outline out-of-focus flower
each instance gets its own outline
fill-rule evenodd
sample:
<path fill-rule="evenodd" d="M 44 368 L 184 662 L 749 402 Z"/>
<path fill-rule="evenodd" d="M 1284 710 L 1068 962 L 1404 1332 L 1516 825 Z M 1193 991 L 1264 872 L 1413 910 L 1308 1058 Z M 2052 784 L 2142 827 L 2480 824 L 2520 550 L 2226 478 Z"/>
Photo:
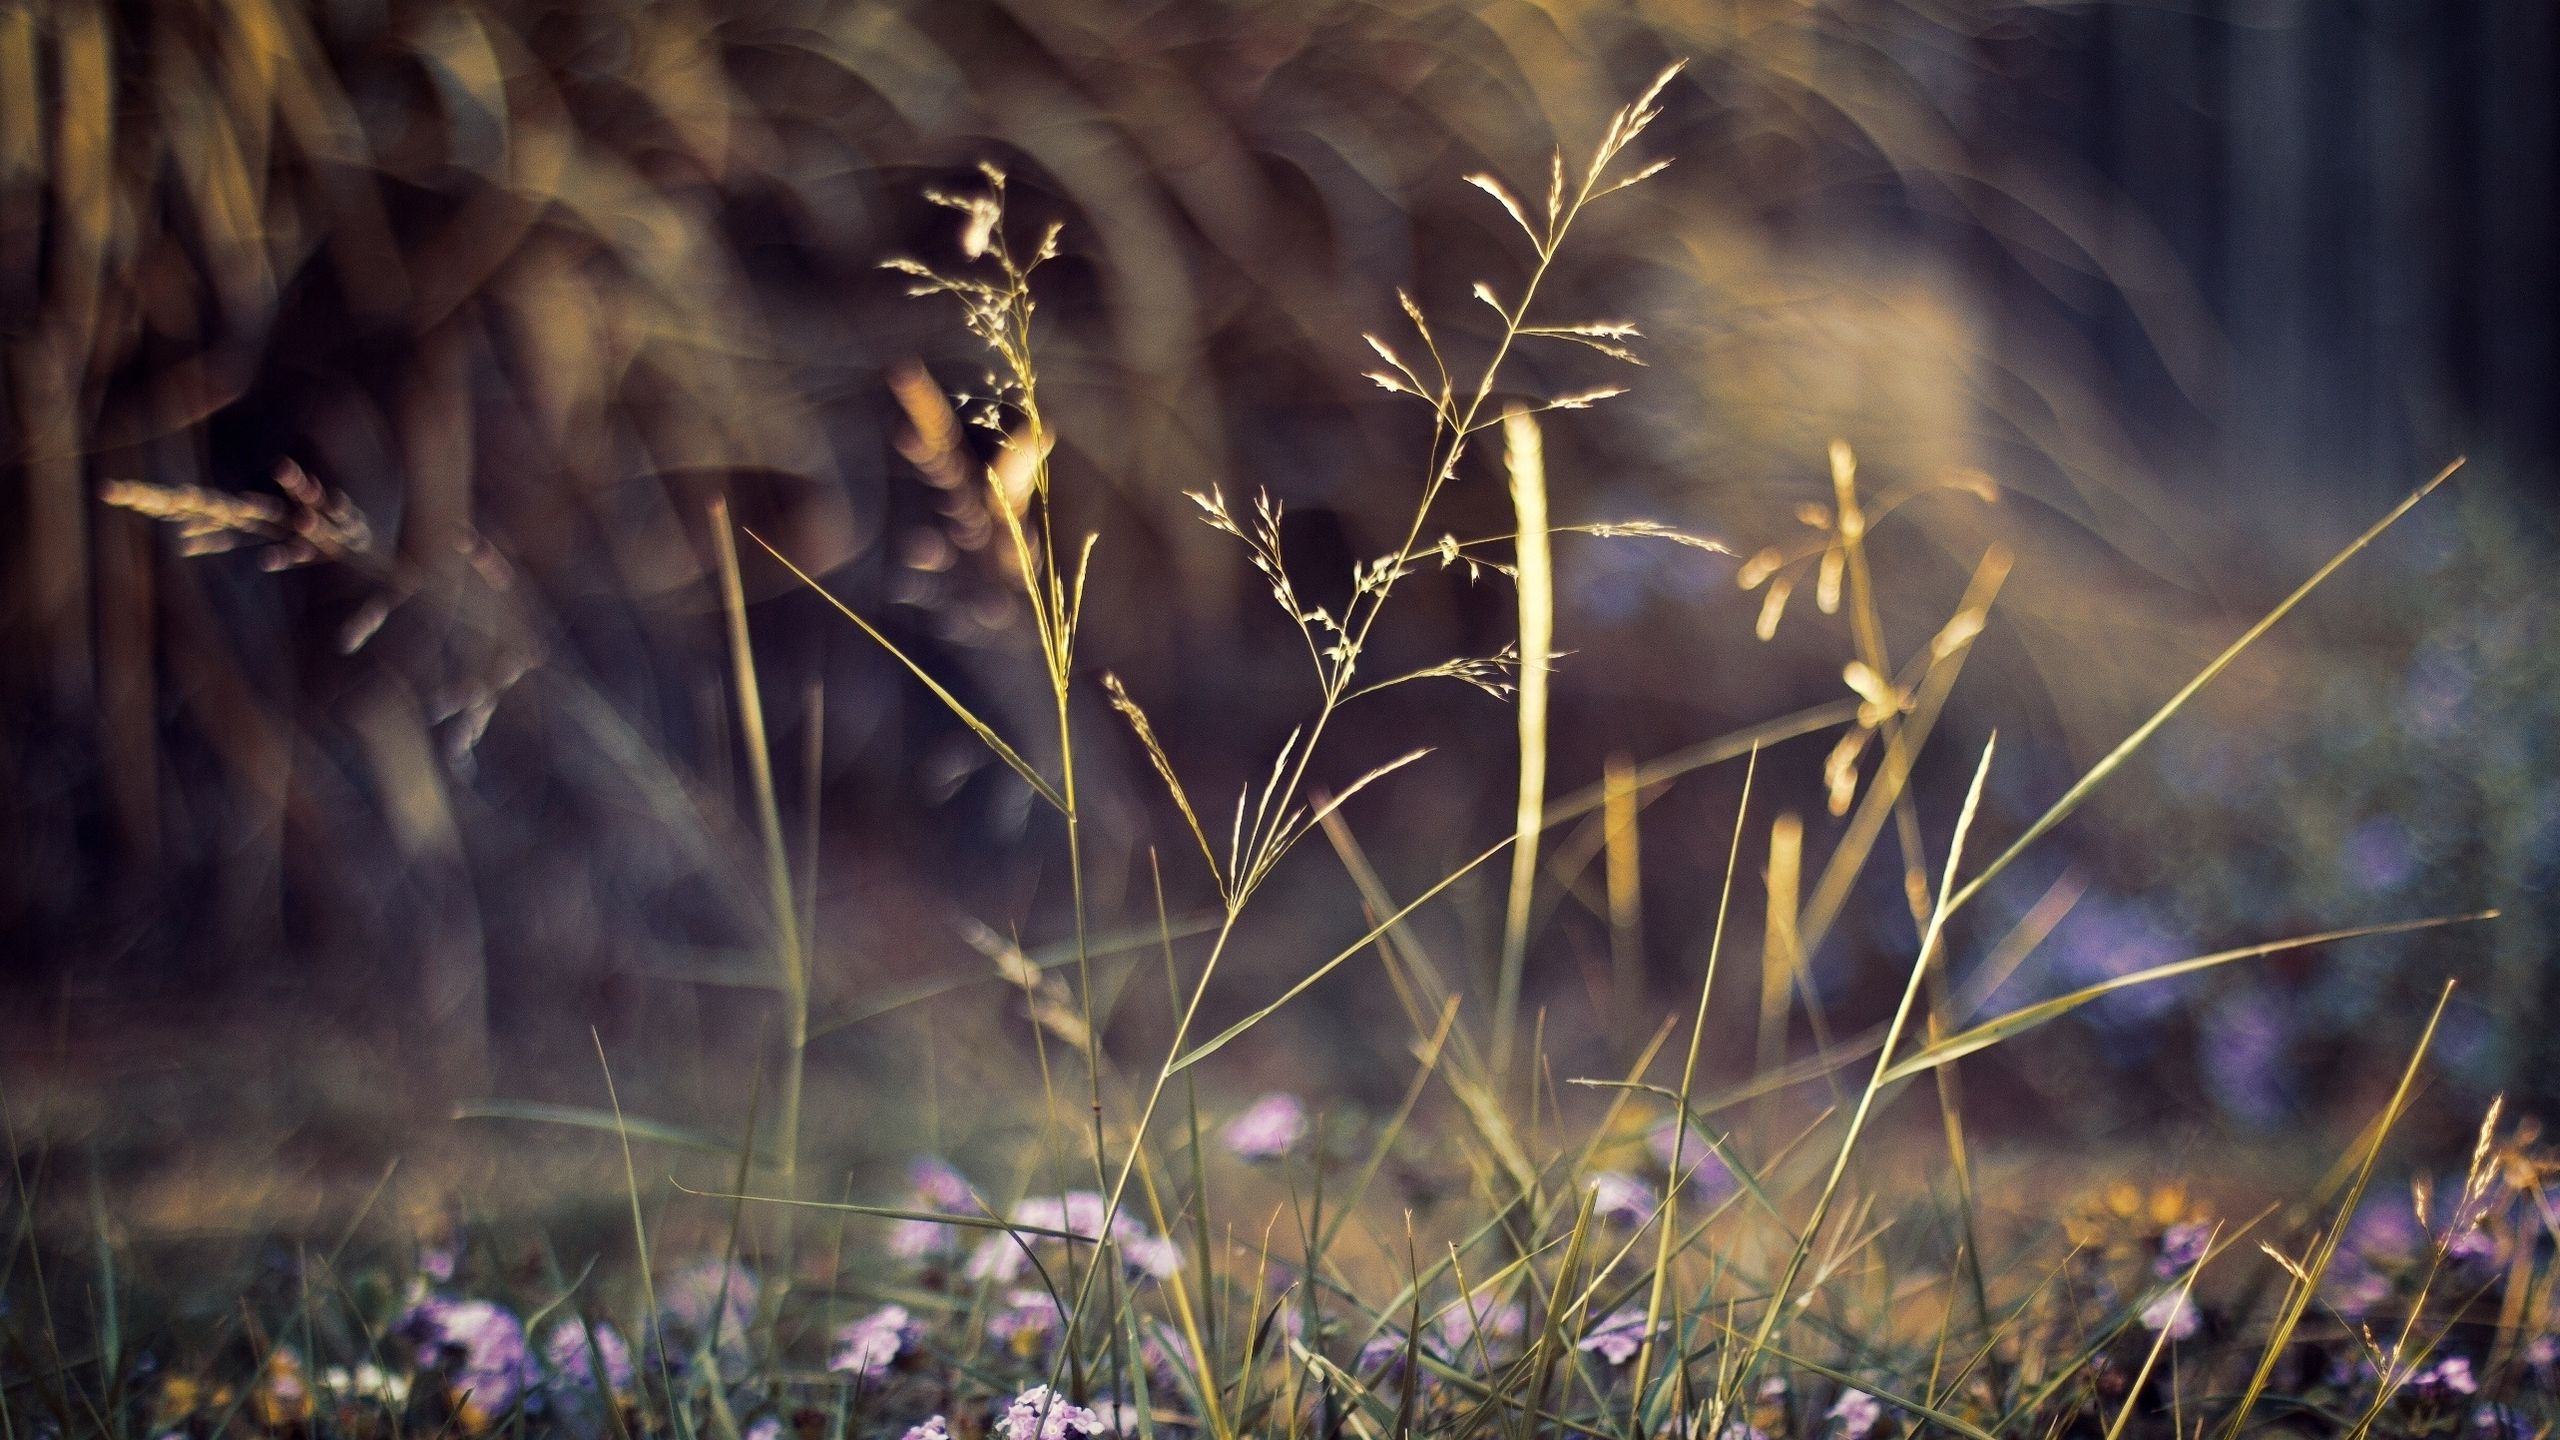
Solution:
<path fill-rule="evenodd" d="M 2475 1225 L 2455 1231 L 2445 1242 L 2447 1259 L 2456 1265 L 2494 1269 L 2503 1266 L 2504 1247 L 2495 1235 L 2484 1227 Z"/>
<path fill-rule="evenodd" d="M 1407 1336 L 1391 1327 L 1382 1330 L 1364 1343 L 1355 1361 L 1355 1372 L 1373 1381 L 1373 1387 L 1400 1372 L 1409 1346 Z"/>
<path fill-rule="evenodd" d="M 662 1312 L 659 1338 L 667 1364 L 674 1369 L 685 1369 L 699 1350 L 709 1345 L 714 1363 L 724 1376 L 743 1375 L 748 1359 L 747 1339 L 753 1326 L 761 1293 L 760 1281 L 753 1271 L 732 1260 L 713 1260 L 687 1266 L 658 1288 Z"/>
<path fill-rule="evenodd" d="M 1058 1231 L 1088 1240 L 1103 1233 L 1105 1214 L 1111 1214 L 1109 1233 L 1126 1263 L 1134 1272 L 1163 1278 L 1181 1265 L 1179 1248 L 1155 1235 L 1125 1209 L 1113 1215 L 1106 1197 L 1094 1191 L 1074 1191 L 1062 1197 L 1030 1196 L 1017 1205 L 1011 1223 L 1033 1230 Z M 994 1232 L 976 1248 L 963 1270 L 965 1278 L 1008 1283 L 1020 1279 L 1027 1262 L 1026 1246 L 1059 1243 L 1050 1235 Z"/>
<path fill-rule="evenodd" d="M 2545 1334 L 2536 1336 L 2527 1342 L 2521 1353 L 2525 1365 L 2535 1378 L 2547 1385 L 2560 1375 L 2560 1336 Z"/>
<path fill-rule="evenodd" d="M 1648 1148 L 1667 1172 L 1675 1163 L 1702 1200 L 1710 1204 L 1720 1203 L 1738 1190 L 1739 1182 L 1711 1144 L 1693 1124 L 1683 1138 L 1678 1123 L 1666 1119 L 1648 1136 Z"/>
<path fill-rule="evenodd" d="M 155 1426 L 177 1425 L 202 1411 L 227 1409 L 234 1393 L 227 1385 L 217 1386 L 190 1375 L 170 1374 L 163 1378 L 156 1395 L 151 1418 Z"/>
<path fill-rule="evenodd" d="M 906 1430 L 900 1440 L 949 1440 L 945 1416 L 937 1414 Z"/>
<path fill-rule="evenodd" d="M 2251 989 L 2223 998 L 2204 1015 L 2198 1039 L 2199 1057 L 2208 1092 L 2226 1115 L 2255 1129 L 2269 1129 L 2281 1123 L 2287 1114 L 2291 1098 L 2287 1054 L 2291 1044 L 2290 1025 L 2282 1008 L 2270 997 Z"/>
<path fill-rule="evenodd" d="M 2349 1253 L 2374 1265 L 2404 1265 L 2418 1257 L 2427 1239 L 2409 1202 L 2400 1196 L 2367 1198 L 2350 1221 L 2341 1247 Z"/>
<path fill-rule="evenodd" d="M 2359 890 L 2368 893 L 2391 892 L 2406 882 L 2415 870 L 2417 859 L 2408 828 L 2396 819 L 2385 816 L 2365 822 L 2349 834 L 2345 842 L 2343 861 Z"/>
<path fill-rule="evenodd" d="M 2196 1264 L 2205 1254 L 2214 1229 L 2208 1221 L 2190 1221 L 2171 1225 L 2162 1234 L 2159 1251 L 2154 1263 L 2154 1275 L 2165 1279 L 2182 1273 Z"/>
<path fill-rule="evenodd" d="M 997 1440 L 1066 1440 L 1071 1435 L 1093 1436 L 1104 1432 L 1104 1423 L 1092 1409 L 1075 1405 L 1043 1384 L 1022 1392 L 997 1416 L 989 1433 Z"/>
<path fill-rule="evenodd" d="M 901 1353 L 916 1337 L 917 1332 L 909 1311 L 903 1306 L 891 1304 L 840 1328 L 835 1335 L 835 1347 L 827 1367 L 832 1372 L 857 1374 L 867 1380 L 876 1380 L 885 1375 Z"/>
<path fill-rule="evenodd" d="M 910 1192 L 906 1208 L 937 1213 L 968 1215 L 978 1213 L 965 1175 L 939 1157 L 928 1156 L 917 1159 L 910 1168 Z M 912 1260 L 956 1254 L 960 1248 L 960 1228 L 921 1220 L 896 1221 L 890 1231 L 886 1245 L 893 1255 Z"/>
<path fill-rule="evenodd" d="M 2475 1409 L 2471 1418 L 2473 1432 L 2485 1440 L 2526 1440 L 2537 1433 L 2537 1427 L 2523 1412 L 2511 1406 L 2485 1402 Z"/>
<path fill-rule="evenodd" d="M 2152 1332 L 2166 1332 L 2170 1340 L 2181 1341 L 2191 1338 L 2199 1328 L 2200 1316 L 2190 1297 L 2182 1290 L 2173 1289 L 2162 1293 L 2145 1304 L 2140 1312 L 2141 1323 Z"/>
<path fill-rule="evenodd" d="M 753 1271 L 733 1261 L 705 1261 L 685 1268 L 659 1288 L 662 1305 L 671 1321 L 696 1331 L 705 1331 L 717 1323 L 722 1330 L 743 1333 L 752 1324 L 760 1293 L 760 1283 Z"/>
<path fill-rule="evenodd" d="M 1593 1174 L 1587 1185 L 1594 1195 L 1594 1214 L 1603 1221 L 1633 1228 L 1641 1226 L 1649 1221 L 1660 1203 L 1653 1186 L 1634 1176 L 1620 1171 L 1604 1171 Z"/>
<path fill-rule="evenodd" d="M 2469 1358 L 2458 1355 L 2448 1355 L 2440 1358 L 2416 1373 L 2410 1382 L 2413 1388 L 2426 1398 L 2437 1400 L 2476 1395 L 2479 1387 Z"/>
<path fill-rule="evenodd" d="M 478 1434 L 508 1412 L 536 1378 L 520 1321 L 507 1309 L 486 1301 L 431 1298 L 414 1307 L 394 1328 L 417 1347 L 422 1367 L 444 1370 L 446 1392 L 466 1430 Z"/>
<path fill-rule="evenodd" d="M 1180 1271 L 1183 1262 L 1179 1245 L 1168 1237 L 1146 1234 L 1121 1242 L 1118 1248 L 1126 1264 L 1135 1271 L 1160 1280 L 1169 1278 Z"/>
<path fill-rule="evenodd" d="M 986 1320 L 989 1337 L 1026 1358 L 1036 1355 L 1060 1329 L 1064 1317 L 1059 1302 L 1045 1290 L 1033 1288 L 1016 1288 L 1007 1293 L 1003 1304 Z"/>
<path fill-rule="evenodd" d="M 742 1440 L 780 1440 L 783 1428 L 782 1417 L 772 1414 L 767 1414 L 750 1423 L 742 1433 Z"/>
<path fill-rule="evenodd" d="M 1625 1308 L 1612 1313 L 1599 1322 L 1578 1344 L 1578 1349 L 1597 1354 L 1612 1366 L 1623 1365 L 1633 1358 L 1642 1347 L 1647 1331 L 1645 1311 L 1637 1308 Z"/>
<path fill-rule="evenodd" d="M 1792 1433 L 1788 1404 L 1791 1397 L 1790 1382 L 1782 1374 L 1763 1378 L 1757 1389 L 1755 1402 L 1748 1416 L 1751 1426 L 1775 1436 Z"/>
<path fill-rule="evenodd" d="M 1188 1366 L 1190 1354 L 1186 1339 L 1168 1322 L 1159 1318 L 1144 1322 L 1140 1345 L 1140 1362 L 1145 1368 L 1151 1385 L 1170 1393 L 1179 1392 L 1181 1374 Z"/>
<path fill-rule="evenodd" d="M 324 1389 L 342 1398 L 372 1401 L 396 1408 L 405 1403 L 409 1392 L 409 1383 L 406 1376 L 367 1361 L 352 1367 L 328 1367 L 322 1372 L 321 1382 Z"/>
<path fill-rule="evenodd" d="M 2390 1278 L 2359 1259 L 2342 1263 L 2334 1263 L 2322 1278 L 2322 1295 L 2328 1304 L 2348 1320 L 2358 1320 L 2390 1300 L 2393 1287 Z"/>
<path fill-rule="evenodd" d="M 270 1353 L 257 1385 L 250 1395 L 250 1410 L 259 1423 L 270 1430 L 280 1430 L 307 1422 L 314 1411 L 313 1399 L 300 1356 L 288 1348 L 278 1347 Z"/>
<path fill-rule="evenodd" d="M 420 1245 L 418 1253 L 418 1272 L 431 1285 L 443 1286 L 452 1282 L 459 1267 L 461 1247 L 458 1241 L 447 1240 Z"/>
<path fill-rule="evenodd" d="M 1866 1440 L 1882 1421 L 1883 1405 L 1870 1394 L 1858 1389 L 1844 1389 L 1826 1415 L 1835 1423 L 1834 1433 L 1842 1440 Z"/>
<path fill-rule="evenodd" d="M 2059 993 L 2098 984 L 2181 959 L 2192 952 L 2180 935 L 2140 901 L 2092 894 L 2083 898 L 2048 941 L 2053 958 L 2050 970 Z M 2175 986 L 2154 983 L 2113 991 L 2081 1009 L 2080 1014 L 2096 1024 L 2101 1033 L 2129 1031 L 2161 1017 L 2180 1003 Z"/>
<path fill-rule="evenodd" d="M 1220 1137 L 1231 1153 L 1249 1162 L 1262 1163 L 1282 1159 L 1304 1140 L 1309 1129 L 1304 1104 L 1294 1094 L 1273 1091 L 1259 1098 L 1224 1127 Z"/>
<path fill-rule="evenodd" d="M 1456 1361 L 1471 1355 L 1480 1339 L 1488 1353 L 1499 1353 L 1505 1346 L 1519 1338 L 1525 1329 L 1526 1312 L 1517 1302 L 1502 1302 L 1481 1290 L 1441 1311 L 1432 1323 L 1437 1339 L 1435 1351 L 1442 1359 Z"/>
<path fill-rule="evenodd" d="M 542 1354 L 557 1385 L 576 1390 L 594 1390 L 597 1385 L 597 1368 L 601 1365 L 605 1389 L 615 1395 L 626 1395 L 633 1390 L 635 1375 L 631 1353 L 625 1341 L 611 1325 L 599 1324 L 591 1327 L 584 1319 L 571 1318 L 554 1325 L 546 1335 Z"/>

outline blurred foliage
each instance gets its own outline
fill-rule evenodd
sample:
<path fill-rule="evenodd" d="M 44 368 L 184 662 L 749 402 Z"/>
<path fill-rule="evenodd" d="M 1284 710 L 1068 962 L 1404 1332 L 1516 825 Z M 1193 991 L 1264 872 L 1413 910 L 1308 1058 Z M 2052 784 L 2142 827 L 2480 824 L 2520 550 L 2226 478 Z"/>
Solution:
<path fill-rule="evenodd" d="M 1001 719 L 1047 704 L 970 476 L 985 453 L 950 407 L 984 380 L 968 341 L 879 262 L 957 243 L 925 189 L 998 161 L 1024 215 L 1065 227 L 1043 335 L 1065 523 L 1099 530 L 1091 663 L 1126 676 L 1203 788 L 1230 790 L 1277 739 L 1271 673 L 1297 640 L 1256 609 L 1258 582 L 1177 497 L 1210 483 L 1287 502 L 1292 554 L 1333 575 L 1393 542 L 1418 433 L 1359 377 L 1400 288 L 1453 315 L 1477 279 L 1508 280 L 1503 220 L 1460 177 L 1487 169 L 1522 189 L 1667 58 L 1691 57 L 1658 137 L 1674 171 L 1600 223 L 1555 282 L 1558 303 L 1643 324 L 1652 368 L 1620 409 L 1550 437 L 1562 523 L 1648 517 L 1755 548 L 1792 543 L 1837 435 L 1886 483 L 1931 490 L 1879 542 L 1898 654 L 1924 639 L 1989 541 L 2025 556 L 1968 729 L 2019 724 L 2051 743 L 1992 803 L 2026 815 L 2364 515 L 2235 522 L 2232 497 L 2162 484 L 2145 418 L 2121 413 L 2074 313 L 2102 303 L 2162 389 L 2200 395 L 2217 383 L 2217 314 L 2160 230 L 2129 222 L 2033 117 L 2089 6 L 1921 0 L 1217 4 L 616 0 L 487 7 L 442 0 L 174 0 L 135 7 L 59 1 L 0 6 L 0 489 L 17 507 L 0 676 L 0 918 L 13 988 L 52 996 L 73 1030 L 233 1015 L 247 1033 L 304 1015 L 381 1028 L 429 1095 L 586 1053 L 582 1031 L 743 1054 L 765 938 L 703 525 L 715 495 Z M 2124 891 L 2207 891 L 2143 922 L 2215 943 L 2365 918 L 2383 890 L 2453 888 L 2438 909 L 2548 893 L 2551 765 L 2523 736 L 2554 693 L 2529 634 L 2541 546 L 2492 476 L 2437 554 L 2359 593 L 2388 626 L 2278 668 L 2291 689 L 2213 718 L 2235 747 L 2302 723 L 2336 748 L 2290 763 L 2193 752 L 2085 863 Z M 966 924 L 1061 909 L 1025 793 L 890 664 L 770 565 L 746 576 L 795 844 L 817 868 L 821 1014 L 975 966 Z M 1728 563 L 1665 546 L 1564 552 L 1556 752 L 1563 782 L 1800 704 L 1841 698 L 1838 621 L 1803 622 L 1760 650 Z M 1449 837 L 1500 825 L 1508 716 L 1435 696 L 1406 703 L 1472 756 L 1383 818 L 1373 848 L 1431 868 Z M 1088 758 L 1099 892 L 1141 919 L 1155 804 L 1145 757 L 1124 746 Z M 1508 624 L 1501 592 L 1450 585 L 1381 643 L 1421 657 L 1480 650 Z M 1889 883 L 1846 925 L 1830 983 L 1848 1008 L 1907 936 Z M 1686 877 L 1717 847 L 1709 795 L 1649 815 L 1648 867 Z M 1665 971 L 1694 961 L 1706 896 L 1661 883 L 1651 957 Z M 2540 998 L 2543 943 L 2529 926 L 2500 958 L 2498 1001 L 2511 1040 Z M 2290 1010 L 2294 1051 L 2394 1004 L 2388 984 Z M 1452 528 L 1499 533 L 1498 486 L 1455 494 Z M 1812 755 L 1773 768 L 1808 814 L 1822 810 Z M 2338 856 L 2392 882 L 2300 886 Z M 2470 685 L 2447 723 L 2402 684 Z M 2252 863 L 2188 867 L 2215 827 Z M 1605 943 L 1567 907 L 1559 953 Z M 2473 778 L 2457 802 L 2423 777 L 2432 763 Z"/>

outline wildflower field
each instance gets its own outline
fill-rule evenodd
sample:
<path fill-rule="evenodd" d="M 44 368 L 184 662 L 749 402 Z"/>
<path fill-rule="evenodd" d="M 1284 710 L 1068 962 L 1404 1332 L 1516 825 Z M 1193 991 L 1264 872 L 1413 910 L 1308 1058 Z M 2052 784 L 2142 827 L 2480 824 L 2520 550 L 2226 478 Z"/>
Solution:
<path fill-rule="evenodd" d="M 2176 277 L 2177 215 L 2087 204 L 2032 137 L 1967 129 L 2099 37 L 2125 86 L 2151 73 L 2154 6 L 2010 4 L 901 5 L 65 3 L 0 7 L 0 236 L 16 568 L 0 1071 L 0 1440 L 1069 1440 L 2546 1436 L 2560 1431 L 2560 1233 L 2548 902 L 2560 831 L 2538 433 L 2456 383 L 2389 420 L 2330 409 L 2389 487 L 2170 461 L 2171 435 L 2254 435 L 2247 244 L 2218 249 L 2228 291 Z M 2550 227 L 2531 207 L 2493 215 L 2501 255 Z"/>

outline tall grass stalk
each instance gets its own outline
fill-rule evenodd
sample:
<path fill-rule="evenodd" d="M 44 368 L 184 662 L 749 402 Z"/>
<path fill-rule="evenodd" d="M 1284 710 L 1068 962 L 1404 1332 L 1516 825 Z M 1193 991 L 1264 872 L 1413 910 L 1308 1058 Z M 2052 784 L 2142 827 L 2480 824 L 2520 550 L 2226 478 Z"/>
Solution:
<path fill-rule="evenodd" d="M 733 667 L 736 702 L 763 849 L 783 1013 L 783 1059 L 780 1067 L 773 1163 L 777 1185 L 783 1196 L 798 1199 L 798 1161 L 803 1083 L 809 1026 L 808 967 L 800 904 L 795 897 L 791 863 L 784 838 L 735 544 L 725 499 L 714 499 L 709 514 Z M 786 1289 L 794 1271 L 793 1226 L 784 1225 L 779 1286 Z M 754 1150 L 751 1135 L 745 1152 Z"/>
<path fill-rule="evenodd" d="M 1658 1243 L 1645 1311 L 1645 1328 L 1631 1374 L 1630 1388 L 1640 1412 L 1653 1357 L 1654 1338 L 1662 1322 L 1673 1260 L 1671 1245 L 1677 1229 L 1679 1193 L 1687 1171 L 1684 1163 L 1690 1127 L 1691 1102 L 1718 962 L 1720 957 L 1758 759 L 1756 748 L 1750 756 L 1737 809 L 1708 952 L 1673 1112 L 1673 1139 L 1667 1170 L 1671 1182 L 1666 1188 L 1658 1221 Z"/>
<path fill-rule="evenodd" d="M 1529 936 L 1532 892 L 1537 873 L 1546 784 L 1548 697 L 1554 630 L 1554 582 L 1543 440 L 1535 417 L 1515 405 L 1503 416 L 1504 461 L 1515 518 L 1519 680 L 1515 703 L 1518 739 L 1518 766 L 1514 832 L 1495 1007 L 1493 1068 L 1507 1074 Z M 1619 859 L 1612 854 L 1614 876 Z"/>

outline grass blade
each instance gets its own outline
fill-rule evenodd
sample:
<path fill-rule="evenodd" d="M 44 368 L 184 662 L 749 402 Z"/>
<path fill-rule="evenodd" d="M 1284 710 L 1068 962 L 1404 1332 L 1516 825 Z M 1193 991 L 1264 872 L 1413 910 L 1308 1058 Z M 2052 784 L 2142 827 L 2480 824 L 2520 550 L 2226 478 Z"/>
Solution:
<path fill-rule="evenodd" d="M 455 1120 L 507 1120 L 568 1126 L 722 1156 L 733 1156 L 738 1149 L 733 1141 L 665 1122 L 621 1115 L 618 1111 L 532 1101 L 490 1100 L 461 1105 L 452 1113 Z"/>
<path fill-rule="evenodd" d="M 1044 800 L 1062 812 L 1067 808 L 1063 796 L 986 722 L 981 719 L 889 638 L 750 528 L 744 533 L 899 662 Z"/>
<path fill-rule="evenodd" d="M 1932 1070 L 2026 1032 L 2113 992 L 2209 969 L 2244 959 L 2360 938 L 2401 933 L 2498 918 L 2500 911 L 2490 911 L 2396 922 L 2317 933 L 2223 951 L 2147 968 L 2016 1010 L 1933 1043 L 1887 1069 L 1881 1081 L 1888 1084 Z"/>
<path fill-rule="evenodd" d="M 1516 520 L 1519 687 L 1516 703 L 1518 762 L 1515 827 L 1493 1028 L 1493 1071 L 1506 1072 L 1514 1039 L 1543 814 L 1547 763 L 1547 717 L 1554 614 L 1553 574 L 1542 435 L 1535 418 L 1515 405 L 1504 416 L 1505 462 Z"/>
<path fill-rule="evenodd" d="M 2397 1118 L 2406 1111 L 2423 1061 L 2456 986 L 2448 979 L 2391 1098 L 2373 1126 L 2353 1180 L 2340 1205 L 2335 1221 L 2325 1232 L 2310 1261 L 2289 1287 L 2287 1299 L 2246 1388 L 2225 1423 L 2222 1433 L 2227 1439 L 2241 1435 L 2249 1413 L 2266 1390 L 2275 1368 L 2318 1291 L 2318 1287 L 2345 1236 L 2377 1166 L 2383 1144 Z"/>
<path fill-rule="evenodd" d="M 1960 888 L 1944 908 L 1950 911 L 1960 910 L 2015 859 L 2081 805 L 2192 698 L 2354 556 L 2371 544 L 2460 469 L 2464 461 L 2458 457 L 2408 496 L 2322 566 L 2225 649 L 2077 781 L 1997 857 Z"/>

